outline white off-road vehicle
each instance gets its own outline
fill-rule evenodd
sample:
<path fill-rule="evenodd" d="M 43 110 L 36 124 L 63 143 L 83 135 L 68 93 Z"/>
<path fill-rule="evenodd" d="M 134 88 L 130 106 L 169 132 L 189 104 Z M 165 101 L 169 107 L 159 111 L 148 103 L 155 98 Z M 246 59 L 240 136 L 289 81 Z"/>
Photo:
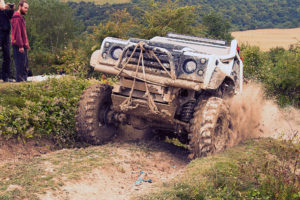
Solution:
<path fill-rule="evenodd" d="M 243 78 L 243 65 L 239 55 L 237 41 L 233 40 L 228 47 L 225 41 L 185 35 L 171 33 L 164 37 L 155 37 L 149 40 L 137 39 L 132 38 L 127 40 L 109 37 L 104 39 L 100 49 L 93 53 L 90 63 L 94 70 L 119 77 L 119 82 L 112 86 L 101 84 L 91 86 L 84 92 L 79 103 L 76 121 L 77 130 L 80 138 L 85 141 L 94 144 L 101 144 L 108 141 L 115 135 L 120 124 L 128 124 L 137 129 L 148 129 L 157 130 L 162 133 L 171 133 L 178 138 L 181 142 L 189 144 L 191 152 L 194 157 L 204 156 L 225 149 L 230 141 L 233 128 L 229 111 L 223 98 L 234 95 L 242 90 Z"/>

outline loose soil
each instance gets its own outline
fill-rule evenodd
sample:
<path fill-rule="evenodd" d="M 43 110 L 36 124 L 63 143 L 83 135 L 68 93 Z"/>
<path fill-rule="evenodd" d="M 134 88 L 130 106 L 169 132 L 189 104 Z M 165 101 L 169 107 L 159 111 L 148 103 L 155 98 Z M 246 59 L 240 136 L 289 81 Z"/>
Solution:
<path fill-rule="evenodd" d="M 169 181 L 184 171 L 185 167 L 188 163 L 186 150 L 176 147 L 170 144 L 156 143 L 139 143 L 138 146 L 143 146 L 149 150 L 145 151 L 135 147 L 138 144 L 129 142 L 130 143 L 114 143 L 109 145 L 109 151 L 113 152 L 113 156 L 110 158 L 112 162 L 96 168 L 89 173 L 83 176 L 78 180 L 65 182 L 64 186 L 56 191 L 48 191 L 45 195 L 41 195 L 40 198 L 45 200 L 60 199 L 67 199 L 78 200 L 87 199 L 91 200 L 95 199 L 99 200 L 114 199 L 118 200 L 129 199 L 137 195 L 153 191 L 165 182 Z M 143 180 L 151 182 L 136 182 L 141 174 L 141 171 L 147 174 L 143 179 Z"/>
<path fill-rule="evenodd" d="M 287 140 L 299 141 L 300 137 L 300 112 L 298 109 L 291 107 L 281 108 L 276 104 L 274 100 L 265 98 L 264 90 L 262 85 L 254 82 L 250 82 L 243 88 L 243 93 L 235 96 L 231 99 L 228 100 L 228 102 L 230 109 L 232 115 L 235 132 L 235 144 L 243 140 L 251 138 L 268 137 Z"/>
<path fill-rule="evenodd" d="M 31 158 L 54 151 L 56 149 L 54 144 L 50 141 L 48 140 L 31 140 L 24 142 L 21 140 L 13 139 L 7 140 L 3 138 L 0 137 L 0 163 L 14 161 Z"/>
<path fill-rule="evenodd" d="M 87 151 L 98 152 L 105 152 L 109 155 L 102 164 L 97 165 L 81 175 L 74 178 L 68 178 L 63 174 L 57 179 L 64 180 L 63 185 L 57 185 L 52 188 L 38 194 L 38 198 L 47 200 L 58 199 L 86 200 L 98 199 L 131 199 L 135 196 L 153 191 L 158 190 L 162 184 L 169 182 L 180 174 L 184 173 L 187 165 L 189 162 L 187 149 L 154 138 L 145 140 L 145 135 L 143 131 L 138 131 L 128 127 L 123 127 L 127 134 L 122 134 L 111 143 L 102 146 L 94 147 L 86 147 Z M 268 137 L 297 140 L 299 141 L 300 123 L 300 111 L 291 107 L 281 109 L 271 100 L 266 100 L 261 86 L 255 83 L 251 83 L 244 87 L 244 93 L 236 96 L 228 101 L 234 122 L 234 127 L 236 131 L 234 137 L 235 141 L 232 145 L 249 138 Z M 12 163 L 36 157 L 40 157 L 43 161 L 42 167 L 48 173 L 54 173 L 58 167 L 48 160 L 56 155 L 68 155 L 72 149 L 66 150 L 53 151 L 54 145 L 48 141 L 30 141 L 26 143 L 15 141 L 6 141 L 0 140 L 0 166 L 6 163 Z M 152 183 L 146 182 L 142 182 L 137 184 L 137 180 L 142 170 L 146 175 L 143 180 L 151 179 Z M 11 184 L 6 190 L 6 192 L 17 190 L 21 191 L 24 189 L 19 185 Z M 83 157 L 73 157 L 72 162 L 76 164 L 77 162 L 84 166 L 82 162 Z"/>

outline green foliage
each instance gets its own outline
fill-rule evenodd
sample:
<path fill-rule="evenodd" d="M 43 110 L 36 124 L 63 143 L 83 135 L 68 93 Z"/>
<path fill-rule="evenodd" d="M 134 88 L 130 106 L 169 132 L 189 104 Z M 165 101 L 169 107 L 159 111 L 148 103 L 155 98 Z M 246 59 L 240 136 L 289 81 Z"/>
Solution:
<path fill-rule="evenodd" d="M 214 13 L 221 15 L 224 20 L 232 24 L 232 30 L 244 30 L 264 28 L 294 28 L 300 26 L 300 20 L 299 4 L 298 0 L 291 0 L 287 1 L 277 0 L 262 0 L 258 1 L 248 0 L 241 1 L 237 0 L 228 0 L 224 1 L 216 0 L 185 0 L 181 1 L 177 1 L 180 6 L 194 6 L 201 7 L 194 12 L 199 16 L 198 21 L 202 21 L 200 17 Z M 86 26 L 90 26 L 104 21 L 108 19 L 113 9 L 126 9 L 136 18 L 140 18 L 139 13 L 134 10 L 133 7 L 139 7 L 144 10 L 148 10 L 148 6 L 149 0 L 132 0 L 131 3 L 112 5 L 106 5 L 98 6 L 88 2 L 82 2 L 78 3 L 72 2 L 68 2 L 75 11 L 75 17 L 83 21 Z M 154 2 L 166 2 L 166 0 L 160 0 Z"/>
<path fill-rule="evenodd" d="M 108 20 L 111 16 L 111 14 L 115 12 L 115 10 L 124 10 L 122 9 L 130 10 L 130 13 L 132 13 L 131 11 L 134 6 L 134 5 L 130 3 L 118 4 L 111 4 L 113 5 L 105 4 L 100 6 L 95 4 L 91 2 L 84 2 L 82 1 L 79 3 L 69 1 L 68 4 L 71 9 L 72 9 L 73 13 L 75 19 L 81 23 L 84 24 L 85 30 L 91 31 L 90 27 L 92 27 L 98 25 L 99 23 L 103 23 Z"/>
<path fill-rule="evenodd" d="M 52 139 L 60 146 L 65 146 L 74 144 L 76 135 L 74 118 L 80 96 L 82 92 L 89 84 L 89 82 L 78 78 L 66 77 L 59 79 L 52 79 L 39 83 L 32 83 L 16 85 L 12 85 L 1 89 L 0 100 L 1 104 L 0 109 L 0 135 L 9 138 L 18 138 L 24 140 L 35 137 L 36 138 L 40 138 L 44 137 Z"/>
<path fill-rule="evenodd" d="M 142 27 L 138 35 L 142 38 L 149 39 L 156 36 L 165 36 L 167 33 L 172 32 L 195 35 L 199 35 L 200 31 L 197 27 L 197 16 L 195 13 L 196 7 L 192 6 L 187 6 L 181 7 L 176 3 L 169 1 L 165 2 L 167 3 L 162 3 L 154 2 L 150 3 L 148 9 L 145 11 L 141 21 Z"/>
<path fill-rule="evenodd" d="M 54 65 L 52 65 L 52 68 L 58 73 L 64 72 L 64 73 L 73 75 L 81 77 L 88 77 L 92 73 L 92 69 L 89 64 L 91 53 L 92 47 L 91 49 L 91 44 L 88 39 L 86 41 L 78 39 L 77 44 L 75 43 L 71 43 L 63 50 L 62 50 L 56 54 L 56 61 Z"/>
<path fill-rule="evenodd" d="M 299 143 L 294 144 L 289 141 L 279 141 L 268 139 L 263 139 L 258 141 L 248 141 L 241 145 L 225 152 L 221 154 L 210 157 L 197 159 L 191 162 L 188 167 L 187 171 L 184 176 L 177 181 L 165 185 L 160 192 L 140 197 L 139 199 L 201 199 L 206 200 L 219 199 L 236 200 L 234 199 L 289 200 L 297 200 L 300 189 L 299 175 L 296 174 L 295 170 L 299 164 Z"/>
<path fill-rule="evenodd" d="M 244 77 L 248 79 L 251 78 L 256 78 L 261 75 L 260 73 L 263 63 L 263 58 L 262 58 L 264 53 L 260 51 L 259 47 L 255 46 L 250 46 L 242 45 L 241 48 L 241 53 L 243 57 L 244 71 Z"/>
<path fill-rule="evenodd" d="M 198 22 L 198 17 L 195 13 L 198 8 L 195 6 L 181 6 L 177 3 L 170 1 L 163 3 L 147 0 L 143 4 L 137 4 L 139 7 L 132 6 L 127 9 L 114 9 L 113 5 L 109 11 L 103 10 L 105 17 L 98 26 L 90 27 L 86 32 L 82 32 L 81 20 L 87 20 L 84 16 L 79 22 L 75 22 L 72 16 L 72 9 L 66 4 L 57 0 L 42 1 L 36 0 L 29 0 L 30 9 L 26 17 L 29 41 L 31 46 L 29 53 L 30 67 L 34 74 L 51 74 L 63 71 L 69 74 L 79 73 L 80 76 L 87 76 L 94 75 L 89 65 L 89 59 L 93 49 L 98 48 L 105 37 L 111 37 L 126 38 L 135 37 L 148 39 L 157 36 L 164 36 L 169 32 L 173 32 L 212 37 L 211 32 L 204 34 L 205 25 L 203 28 Z M 95 13 L 98 17 L 103 15 L 94 9 L 86 9 L 96 5 L 91 3 L 87 4 L 80 2 L 78 10 L 82 14 L 88 12 Z M 231 37 L 226 26 L 223 26 L 218 29 L 218 38 L 227 39 Z M 222 20 L 220 15 L 215 17 L 216 22 L 208 23 L 210 27 L 217 27 Z M 82 33 L 74 39 L 75 34 L 80 32 Z M 75 4 L 69 3 L 73 9 L 77 9 L 72 7 Z M 109 7 L 109 5 L 105 5 L 103 8 Z M 122 4 L 120 6 L 116 8 L 122 8 Z"/>
<path fill-rule="evenodd" d="M 48 51 L 40 51 L 36 50 L 31 52 L 30 53 L 29 57 L 30 63 L 30 67 L 33 73 L 36 74 L 44 74 L 55 73 L 55 70 L 52 68 L 51 67 L 56 61 L 55 55 L 51 53 Z"/>
<path fill-rule="evenodd" d="M 26 17 L 27 32 L 32 50 L 48 50 L 53 53 L 56 49 L 64 47 L 74 36 L 75 31 L 77 31 L 78 26 L 76 26 L 75 22 L 72 17 L 72 11 L 67 4 L 63 3 L 58 0 L 29 0 L 29 11 Z"/>
<path fill-rule="evenodd" d="M 27 29 L 27 33 L 30 46 L 29 57 L 29 66 L 34 74 L 54 73 L 56 71 L 50 66 L 56 63 L 55 54 L 67 46 L 69 42 L 73 40 L 76 33 L 81 32 L 82 28 L 80 24 L 75 22 L 72 15 L 73 11 L 71 9 L 67 4 L 62 2 L 58 0 L 28 0 L 29 6 L 29 10 L 26 17 L 25 15 Z M 15 0 L 13 1 L 17 6 L 19 1 Z"/>
<path fill-rule="evenodd" d="M 157 36 L 165 36 L 168 32 L 172 32 L 202 36 L 213 37 L 212 32 L 204 32 L 209 29 L 206 25 L 212 28 L 224 23 L 220 16 L 214 16 L 214 20 L 202 26 L 197 22 L 197 16 L 195 13 L 197 7 L 193 6 L 187 6 L 181 7 L 176 3 L 169 1 L 165 3 L 146 1 L 147 5 L 147 9 L 139 8 L 135 8 L 136 13 L 139 13 L 139 18 L 134 18 L 126 9 L 122 10 L 118 10 L 113 13 L 108 21 L 101 23 L 96 27 L 94 29 L 93 39 L 99 44 L 101 43 L 104 38 L 108 36 L 122 38 L 126 38 L 134 37 L 148 39 Z M 232 38 L 228 31 L 228 24 L 219 28 L 217 34 L 219 39 L 228 39 Z"/>
<path fill-rule="evenodd" d="M 258 47 L 242 46 L 241 53 L 244 59 L 244 73 L 246 78 L 253 78 L 263 82 L 269 94 L 276 97 L 280 105 L 290 104 L 299 107 L 300 105 L 300 46 L 296 45 L 287 50 L 282 49 L 284 48 L 276 48 L 272 49 L 268 52 L 261 52 Z"/>
<path fill-rule="evenodd" d="M 119 4 L 128 3 L 131 1 L 129 0 L 72 0 L 72 2 L 94 2 L 96 4 L 101 4 L 99 5 L 108 4 Z M 60 1 L 68 2 L 71 0 L 62 0 Z"/>
<path fill-rule="evenodd" d="M 264 28 L 295 28 L 300 26 L 300 22 L 299 1 L 297 0 L 281 1 L 283 0 L 259 0 L 261 1 L 245 0 L 242 1 L 238 0 L 228 0 L 224 1 L 214 0 L 206 1 L 208 0 L 185 0 L 179 2 L 183 5 L 201 5 L 201 14 L 206 15 L 210 13 L 218 13 L 220 14 L 233 25 L 233 30 L 244 30 Z"/>
<path fill-rule="evenodd" d="M 222 18 L 221 16 L 214 13 L 210 13 L 202 18 L 203 22 L 203 26 L 205 27 L 205 36 L 214 38 L 219 39 L 223 39 L 229 42 L 233 39 L 233 38 L 229 32 L 231 27 L 230 23 Z"/>
<path fill-rule="evenodd" d="M 101 44 L 102 40 L 106 37 L 108 37 L 127 38 L 136 36 L 139 32 L 140 26 L 139 22 L 132 17 L 129 12 L 128 13 L 126 9 L 124 10 L 118 10 L 113 13 L 110 19 L 110 20 L 105 23 L 100 23 L 99 26 L 95 27 L 93 36 L 94 40 L 98 42 L 99 46 Z"/>

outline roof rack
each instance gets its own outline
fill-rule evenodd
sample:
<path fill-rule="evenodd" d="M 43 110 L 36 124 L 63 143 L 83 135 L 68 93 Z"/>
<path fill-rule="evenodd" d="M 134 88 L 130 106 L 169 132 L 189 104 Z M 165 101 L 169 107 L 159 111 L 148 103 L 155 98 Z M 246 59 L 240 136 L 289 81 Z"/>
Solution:
<path fill-rule="evenodd" d="M 172 33 L 168 33 L 166 37 L 170 38 L 179 39 L 194 41 L 198 42 L 202 42 L 214 44 L 223 45 L 225 46 L 226 45 L 226 41 L 222 40 L 212 39 L 203 37 L 193 36 L 181 34 Z"/>

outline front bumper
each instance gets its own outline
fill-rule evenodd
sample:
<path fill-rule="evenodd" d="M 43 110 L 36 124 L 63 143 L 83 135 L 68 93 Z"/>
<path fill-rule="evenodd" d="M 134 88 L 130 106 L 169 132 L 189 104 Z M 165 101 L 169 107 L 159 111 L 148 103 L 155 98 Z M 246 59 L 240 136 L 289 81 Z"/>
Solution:
<path fill-rule="evenodd" d="M 118 75 L 120 73 L 120 76 L 128 78 L 135 77 L 138 79 L 151 83 L 163 86 L 177 87 L 180 88 L 188 89 L 196 91 L 200 91 L 203 87 L 203 83 L 196 82 L 184 80 L 182 79 L 173 79 L 170 77 L 161 76 L 147 73 L 145 74 L 138 72 L 132 71 L 127 69 L 123 69 L 121 73 L 121 69 L 117 68 L 114 64 L 101 63 L 97 61 L 100 56 L 100 50 L 93 52 L 91 59 L 91 66 L 93 66 L 95 71 L 97 71 L 114 75 Z"/>

